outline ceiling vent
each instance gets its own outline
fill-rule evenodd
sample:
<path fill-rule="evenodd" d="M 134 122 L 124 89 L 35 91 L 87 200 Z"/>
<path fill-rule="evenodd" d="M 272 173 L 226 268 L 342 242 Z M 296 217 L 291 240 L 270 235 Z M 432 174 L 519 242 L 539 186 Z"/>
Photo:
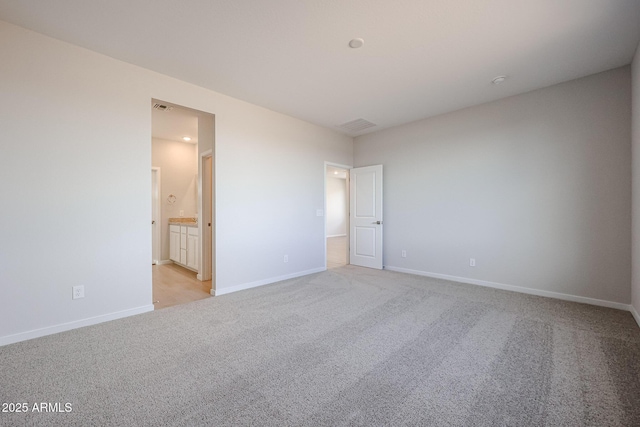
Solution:
<path fill-rule="evenodd" d="M 343 123 L 337 127 L 341 129 L 351 133 L 355 133 L 375 126 L 377 125 L 364 119 L 360 118 L 349 122 Z"/>
<path fill-rule="evenodd" d="M 173 109 L 173 107 L 158 103 L 155 103 L 153 106 L 154 109 L 161 111 L 169 111 Z"/>

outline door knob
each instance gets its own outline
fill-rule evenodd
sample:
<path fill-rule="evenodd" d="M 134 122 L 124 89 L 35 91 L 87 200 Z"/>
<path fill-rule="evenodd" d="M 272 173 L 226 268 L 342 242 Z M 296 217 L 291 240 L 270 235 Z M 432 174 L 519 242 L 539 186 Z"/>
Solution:
<path fill-rule="evenodd" d="M 155 223 L 155 220 L 152 220 L 152 225 L 156 224 Z"/>
<path fill-rule="evenodd" d="M 374 224 L 381 225 L 382 223 L 382 221 L 376 221 L 371 224 Z"/>

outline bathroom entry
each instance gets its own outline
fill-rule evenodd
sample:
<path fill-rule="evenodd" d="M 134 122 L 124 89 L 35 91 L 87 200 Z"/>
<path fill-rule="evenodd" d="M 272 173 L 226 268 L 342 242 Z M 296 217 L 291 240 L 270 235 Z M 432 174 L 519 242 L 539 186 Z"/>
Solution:
<path fill-rule="evenodd" d="M 213 158 L 213 115 L 159 100 L 152 100 L 152 167 L 161 170 L 159 188 L 159 211 L 156 216 L 159 239 L 158 262 L 153 267 L 153 301 L 156 309 L 167 307 L 209 297 L 212 289 L 213 240 L 213 161 L 208 163 L 202 159 Z"/>
<path fill-rule="evenodd" d="M 348 236 L 349 228 L 349 168 L 345 166 L 334 165 L 327 163 L 325 166 L 325 232 L 326 250 L 325 252 L 327 269 L 336 268 L 348 264 L 348 256 L 349 240 Z"/>

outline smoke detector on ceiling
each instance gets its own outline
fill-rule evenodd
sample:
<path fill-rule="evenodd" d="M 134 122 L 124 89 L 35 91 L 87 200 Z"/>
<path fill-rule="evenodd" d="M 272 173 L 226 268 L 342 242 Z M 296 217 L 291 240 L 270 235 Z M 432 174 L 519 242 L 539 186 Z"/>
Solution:
<path fill-rule="evenodd" d="M 491 81 L 493 85 L 498 85 L 504 82 L 507 78 L 507 76 L 501 75 L 502 76 L 498 76 L 492 79 L 492 81 Z"/>
<path fill-rule="evenodd" d="M 169 111 L 173 109 L 173 107 L 158 103 L 155 103 L 152 108 L 160 111 Z"/>
<path fill-rule="evenodd" d="M 349 47 L 356 49 L 362 47 L 364 44 L 364 40 L 361 38 L 353 38 L 349 43 Z"/>

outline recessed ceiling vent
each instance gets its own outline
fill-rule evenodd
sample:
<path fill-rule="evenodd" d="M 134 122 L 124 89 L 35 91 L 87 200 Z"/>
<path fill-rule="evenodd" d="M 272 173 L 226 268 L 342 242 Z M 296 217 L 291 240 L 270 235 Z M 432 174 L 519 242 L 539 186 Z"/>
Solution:
<path fill-rule="evenodd" d="M 153 106 L 154 109 L 161 111 L 169 111 L 173 109 L 173 107 L 158 103 L 155 103 Z"/>
<path fill-rule="evenodd" d="M 337 127 L 351 133 L 355 133 L 375 126 L 377 125 L 364 119 L 360 118 L 340 125 Z"/>

